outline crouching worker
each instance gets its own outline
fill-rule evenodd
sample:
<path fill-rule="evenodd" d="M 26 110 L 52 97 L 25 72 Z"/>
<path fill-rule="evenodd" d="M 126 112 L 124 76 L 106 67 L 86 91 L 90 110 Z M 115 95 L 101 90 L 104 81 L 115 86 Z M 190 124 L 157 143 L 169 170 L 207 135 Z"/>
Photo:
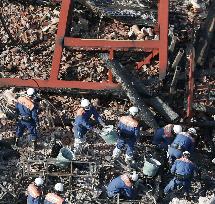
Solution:
<path fill-rule="evenodd" d="M 172 164 L 174 163 L 175 159 L 180 159 L 178 158 L 182 157 L 182 153 L 185 151 L 190 151 L 188 152 L 193 153 L 194 149 L 194 145 L 195 141 L 194 138 L 197 133 L 195 129 L 194 128 L 190 128 L 186 131 L 188 132 L 182 132 L 178 134 L 177 135 L 173 142 L 170 146 L 168 150 L 169 158 L 169 163 Z"/>
<path fill-rule="evenodd" d="M 43 199 L 42 194 L 43 196 L 42 187 L 42 186 L 44 182 L 42 178 L 36 178 L 33 183 L 30 184 L 27 189 L 27 204 L 41 204 L 43 203 Z"/>
<path fill-rule="evenodd" d="M 182 127 L 179 125 L 167 124 L 169 125 L 164 126 L 163 128 L 159 128 L 156 132 L 153 138 L 152 143 L 153 144 L 157 146 L 158 148 L 163 149 L 167 151 L 168 149 L 168 144 L 169 146 L 172 142 L 174 138 L 174 134 L 180 134 L 178 133 L 182 132 Z"/>
<path fill-rule="evenodd" d="M 178 187 L 183 189 L 185 192 L 186 196 L 189 196 L 189 192 L 191 185 L 191 181 L 195 172 L 197 172 L 197 170 L 196 166 L 193 162 L 189 160 L 190 156 L 190 152 L 186 151 L 182 153 L 184 154 L 183 155 L 180 159 L 176 159 L 171 169 L 171 173 L 176 176 L 174 176 L 174 177 L 165 188 L 164 191 L 164 193 L 165 195 L 169 193 Z"/>
<path fill-rule="evenodd" d="M 63 197 L 62 196 L 63 190 L 64 192 L 63 185 L 62 183 L 57 183 L 54 188 L 55 192 L 53 193 L 48 193 L 45 198 L 44 204 L 66 204 L 66 203 Z"/>
<path fill-rule="evenodd" d="M 109 198 L 113 198 L 114 197 L 118 194 L 120 195 L 120 198 L 127 199 L 134 199 L 135 195 L 134 190 L 133 183 L 138 180 L 138 175 L 135 171 L 133 174 L 124 174 L 112 180 L 109 184 L 107 188 L 107 194 Z"/>
<path fill-rule="evenodd" d="M 74 147 L 74 153 L 78 153 L 81 149 L 83 144 L 85 141 L 85 136 L 88 131 L 89 130 L 93 130 L 93 126 L 90 122 L 91 115 L 92 116 L 95 118 L 96 122 L 101 124 L 104 128 L 105 124 L 100 116 L 94 106 L 91 105 L 88 99 L 83 99 L 81 102 L 81 108 L 79 109 L 78 110 L 75 118 L 74 127 L 73 129 L 75 138 Z"/>
<path fill-rule="evenodd" d="M 122 116 L 119 121 L 118 127 L 119 131 L 119 136 L 116 147 L 113 151 L 113 156 L 112 154 L 113 159 L 115 159 L 119 157 L 122 149 L 126 146 L 127 146 L 126 154 L 125 157 L 125 161 L 127 162 L 131 162 L 133 159 L 134 150 L 136 142 L 139 137 L 140 132 L 139 123 L 136 119 L 136 115 L 138 114 L 138 108 L 136 107 L 130 107 L 129 110 L 129 115 L 127 116 Z"/>

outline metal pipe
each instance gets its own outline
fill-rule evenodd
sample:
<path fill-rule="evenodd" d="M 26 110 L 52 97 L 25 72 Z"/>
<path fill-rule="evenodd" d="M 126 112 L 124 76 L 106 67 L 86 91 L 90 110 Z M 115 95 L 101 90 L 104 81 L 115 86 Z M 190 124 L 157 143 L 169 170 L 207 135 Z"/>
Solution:
<path fill-rule="evenodd" d="M 176 92 L 176 87 L 180 73 L 181 69 L 181 67 L 177 66 L 176 66 L 174 74 L 170 87 L 170 94 L 175 94 Z"/>
<path fill-rule="evenodd" d="M 177 36 L 173 36 L 172 39 L 171 43 L 169 47 L 169 50 L 172 54 L 174 52 L 175 46 L 178 39 L 178 37 Z"/>
<path fill-rule="evenodd" d="M 173 63 L 172 64 L 172 68 L 176 68 L 174 67 L 178 66 L 179 63 L 184 53 L 184 50 L 182 49 L 180 49 Z"/>

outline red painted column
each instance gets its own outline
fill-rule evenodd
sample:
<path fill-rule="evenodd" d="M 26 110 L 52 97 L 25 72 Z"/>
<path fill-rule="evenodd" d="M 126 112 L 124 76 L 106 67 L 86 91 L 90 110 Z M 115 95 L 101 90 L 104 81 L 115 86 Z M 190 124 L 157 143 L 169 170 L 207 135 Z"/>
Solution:
<path fill-rule="evenodd" d="M 189 70 L 189 74 L 188 89 L 187 107 L 187 117 L 190 118 L 192 117 L 192 105 L 193 101 L 194 85 L 194 76 L 195 62 L 194 63 L 195 56 L 195 50 L 196 49 L 192 48 L 189 60 L 190 60 Z"/>
<path fill-rule="evenodd" d="M 59 21 L 58 27 L 56 40 L 55 44 L 55 48 L 52 63 L 52 67 L 50 75 L 50 80 L 57 80 L 60 68 L 60 64 L 64 45 L 64 38 L 66 33 L 69 14 L 71 11 L 72 13 L 72 0 L 63 0 L 61 4 L 61 7 Z"/>
<path fill-rule="evenodd" d="M 161 80 L 165 78 L 166 74 L 166 70 L 168 65 L 168 32 L 169 20 L 168 22 L 169 16 L 169 0 L 160 0 L 159 4 L 158 13 L 158 19 L 160 31 L 159 42 L 159 77 Z"/>

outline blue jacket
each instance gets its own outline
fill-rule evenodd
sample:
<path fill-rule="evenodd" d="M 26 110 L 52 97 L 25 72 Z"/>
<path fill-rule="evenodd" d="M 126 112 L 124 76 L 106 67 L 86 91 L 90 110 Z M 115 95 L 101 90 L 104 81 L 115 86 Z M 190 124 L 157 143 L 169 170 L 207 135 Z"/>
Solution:
<path fill-rule="evenodd" d="M 39 190 L 33 183 L 29 185 L 27 191 L 28 195 L 27 200 L 27 204 L 42 204 L 43 202 L 42 194 L 41 190 Z"/>
<path fill-rule="evenodd" d="M 181 159 L 176 159 L 172 167 L 171 168 L 171 173 L 174 174 L 178 175 L 187 176 L 190 178 L 194 175 L 194 171 L 196 171 L 196 167 L 194 163 L 188 159 L 184 157 L 179 158 Z"/>
<path fill-rule="evenodd" d="M 95 107 L 92 106 L 91 105 L 89 110 L 85 110 L 84 108 L 80 108 L 77 112 L 77 114 L 75 120 L 75 126 L 79 128 L 93 129 L 92 128 L 92 124 L 89 123 L 89 120 L 92 115 L 93 115 L 97 123 L 103 123 L 103 122 L 100 116 L 96 110 Z"/>
<path fill-rule="evenodd" d="M 17 100 L 16 107 L 15 105 L 16 111 L 20 116 L 28 117 L 32 118 L 33 122 L 38 122 L 38 108 L 33 102 L 30 98 L 25 96 L 26 97 L 19 97 Z"/>
<path fill-rule="evenodd" d="M 107 188 L 107 192 L 109 197 L 113 197 L 114 196 L 118 193 L 121 193 L 119 194 L 125 196 L 129 199 L 132 199 L 134 195 L 133 188 L 132 189 L 132 184 L 127 174 L 124 174 L 112 180 L 109 184 Z"/>
<path fill-rule="evenodd" d="M 171 144 L 173 140 L 173 136 L 172 131 L 173 125 L 171 124 L 169 124 L 162 128 L 159 128 L 156 132 L 153 138 L 153 139 L 152 143 L 156 145 L 160 148 L 167 149 L 169 144 Z"/>
<path fill-rule="evenodd" d="M 45 198 L 44 203 L 45 204 L 66 204 L 65 199 L 60 196 L 54 193 L 48 193 Z"/>
<path fill-rule="evenodd" d="M 186 132 L 181 132 L 181 133 L 177 135 L 173 142 L 171 146 L 178 145 L 182 147 L 182 151 L 189 151 L 190 153 L 193 152 L 194 148 L 194 140 L 191 136 L 191 135 Z"/>
<path fill-rule="evenodd" d="M 134 137 L 138 138 L 140 133 L 140 130 L 138 121 L 133 118 L 130 116 L 122 116 L 119 121 L 118 127 L 120 131 L 119 133 L 121 138 L 126 137 Z"/>

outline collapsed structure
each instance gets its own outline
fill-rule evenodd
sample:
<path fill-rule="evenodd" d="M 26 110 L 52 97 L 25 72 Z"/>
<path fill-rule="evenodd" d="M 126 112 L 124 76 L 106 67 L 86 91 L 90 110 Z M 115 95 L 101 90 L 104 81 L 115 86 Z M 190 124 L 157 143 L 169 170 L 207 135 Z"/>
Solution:
<path fill-rule="evenodd" d="M 53 46 L 54 40 L 50 38 L 56 28 L 59 15 L 59 6 L 55 7 L 50 3 L 50 9 L 54 15 L 51 19 L 48 5 L 38 6 L 47 15 L 33 20 L 37 27 L 31 21 L 27 27 L 29 14 L 22 8 L 22 2 L 20 2 L 23 18 L 22 26 L 27 30 L 18 34 L 16 39 L 10 33 L 12 29 L 7 29 L 7 20 L 3 18 L 4 12 L 10 5 L 8 1 L 3 1 L 1 20 L 3 32 L 7 34 L 1 47 L 1 86 L 27 86 L 41 88 L 52 88 L 56 87 L 89 90 L 99 98 L 103 94 L 109 94 L 113 100 L 109 106 L 107 100 L 101 100 L 102 105 L 107 108 L 105 117 L 115 121 L 117 116 L 129 105 L 123 101 L 129 98 L 131 102 L 139 107 L 146 132 L 142 133 L 143 136 L 141 142 L 153 152 L 153 148 L 146 141 L 145 137 L 149 133 L 148 128 L 156 129 L 167 123 L 180 122 L 184 125 L 191 125 L 201 127 L 214 127 L 214 121 L 210 118 L 214 111 L 213 104 L 213 79 L 209 87 L 204 86 L 212 77 L 214 62 L 212 57 L 207 64 L 208 52 L 214 31 L 214 2 L 205 2 L 196 5 L 195 2 L 173 1 L 168 6 L 168 1 L 153 2 L 147 1 L 110 1 L 106 2 L 94 1 L 82 1 L 76 2 L 65 0 L 61 3 L 61 12 L 58 29 L 55 48 Z M 71 167 L 65 172 L 56 172 L 48 151 L 52 148 L 51 139 L 55 144 L 55 139 L 63 134 L 72 134 L 65 131 L 63 124 L 70 126 L 71 119 L 74 115 L 66 116 L 62 111 L 69 110 L 74 111 L 78 104 L 72 99 L 65 88 L 51 94 L 50 90 L 42 90 L 42 94 L 47 100 L 43 101 L 44 107 L 41 121 L 43 121 L 41 143 L 43 147 L 41 151 L 33 153 L 24 149 L 20 151 L 21 159 L 15 166 L 17 160 L 10 160 L 8 166 L 15 169 L 7 177 L 20 179 L 9 182 L 13 185 L 2 185 L 2 199 L 14 199 L 18 203 L 29 181 L 33 176 L 43 175 L 50 186 L 57 181 L 65 181 L 68 199 L 72 204 L 85 201 L 89 203 L 95 202 L 106 203 L 115 201 L 99 200 L 98 195 L 102 187 L 115 176 L 128 169 L 121 161 L 116 169 L 104 157 L 110 155 L 109 145 L 105 144 L 101 139 L 96 143 L 98 136 L 92 135 L 84 153 L 84 158 L 80 157 L 83 169 L 73 170 L 73 164 L 77 165 L 78 161 L 72 163 Z M 154 203 L 159 194 L 162 185 L 160 176 L 151 178 L 141 173 L 144 181 L 139 200 L 131 202 L 142 203 Z M 1 101 L 2 118 L 11 113 L 11 109 L 8 105 L 8 101 L 2 96 Z M 139 169 L 143 168 L 144 156 L 147 148 L 143 150 L 140 142 L 138 159 Z M 47 66 L 50 67 L 50 56 L 54 52 L 49 82 L 43 80 L 48 78 Z M 30 11 L 36 12 L 36 6 L 41 3 L 36 1 L 34 6 L 27 3 Z M 5 130 L 14 122 L 10 122 L 2 130 L 3 137 L 5 137 Z M 48 57 L 45 64 L 39 62 L 40 58 L 45 58 Z M 56 106 L 59 102 L 64 108 L 56 110 Z M 156 153 L 155 158 L 162 160 L 161 154 Z M 63 102 L 72 103 L 72 110 Z M 3 170 L 4 177 L 8 170 L 7 165 Z M 110 118 L 114 108 L 116 116 Z M 41 24 L 40 20 L 47 20 L 46 24 Z M 195 90 L 202 94 L 194 95 Z M 14 193 L 18 188 L 19 196 Z M 62 121 L 58 118 L 59 113 L 62 117 Z M 170 26 L 168 31 L 168 14 Z M 45 130 L 48 124 L 51 129 Z M 43 49 L 45 54 L 40 56 Z M 63 126 L 63 130 L 56 126 Z M 21 79 L 30 79 L 25 82 Z M 15 76 L 20 75 L 21 80 Z M 71 14 L 72 20 L 68 20 Z M 14 78 L 8 81 L 8 77 Z M 40 80 L 34 79 L 39 76 Z M 206 144 L 209 139 L 205 138 Z M 199 180 L 195 183 L 200 185 Z M 93 26 L 94 22 L 98 26 Z M 209 69 L 204 68 L 208 65 Z M 54 106 L 49 102 L 51 100 Z M 67 25 L 71 22 L 71 26 Z M 35 30 L 39 31 L 35 34 Z M 152 190 L 153 194 L 149 194 Z"/>

